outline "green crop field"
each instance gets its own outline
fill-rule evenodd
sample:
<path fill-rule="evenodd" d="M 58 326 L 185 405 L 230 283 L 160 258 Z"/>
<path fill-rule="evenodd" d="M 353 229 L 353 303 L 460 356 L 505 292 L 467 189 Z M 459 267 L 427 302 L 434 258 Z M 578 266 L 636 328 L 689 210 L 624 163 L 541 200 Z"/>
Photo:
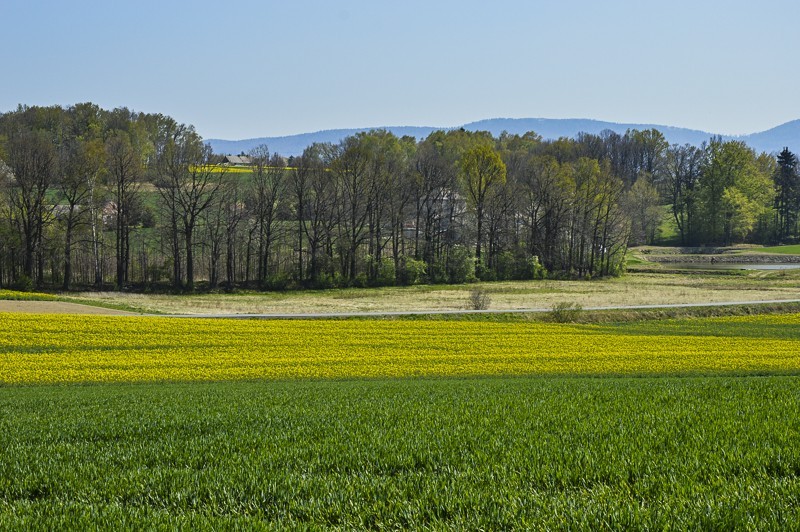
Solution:
<path fill-rule="evenodd" d="M 793 528 L 800 520 L 800 387 L 793 377 L 695 379 L 518 379 L 404 380 L 0 388 L 0 528 L 60 529 L 181 527 L 230 528 L 309 526 L 355 528 L 627 528 L 675 529 Z"/>
<path fill-rule="evenodd" d="M 781 246 L 778 246 L 762 248 L 757 248 L 753 251 L 761 252 L 782 254 L 793 255 L 800 255 L 800 245 L 785 245 Z"/>
<path fill-rule="evenodd" d="M 58 316 L 0 315 L 0 529 L 282 529 L 286 528 L 395 529 L 796 529 L 800 524 L 800 339 L 797 314 L 651 321 L 596 325 L 463 321 L 232 321 Z"/>

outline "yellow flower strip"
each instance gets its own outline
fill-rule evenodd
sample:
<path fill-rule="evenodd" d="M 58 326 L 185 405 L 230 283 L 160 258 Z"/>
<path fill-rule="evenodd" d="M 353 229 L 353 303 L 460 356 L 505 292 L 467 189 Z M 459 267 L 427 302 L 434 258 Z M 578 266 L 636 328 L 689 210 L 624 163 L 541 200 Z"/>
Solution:
<path fill-rule="evenodd" d="M 9 300 L 32 301 L 50 301 L 59 299 L 56 296 L 49 294 L 34 292 L 24 292 L 4 289 L 0 289 L 0 300 Z"/>
<path fill-rule="evenodd" d="M 6 314 L 0 314 L 0 384 L 13 384 L 323 378 L 504 375 L 652 375 L 754 373 L 800 373 L 800 340 L 733 336 L 657 334 L 628 334 L 621 328 L 532 323 L 501 323 L 458 321 L 356 321 L 312 320 L 261 321 Z M 719 323 L 737 319 L 771 326 L 798 327 L 800 315 L 717 319 Z"/>

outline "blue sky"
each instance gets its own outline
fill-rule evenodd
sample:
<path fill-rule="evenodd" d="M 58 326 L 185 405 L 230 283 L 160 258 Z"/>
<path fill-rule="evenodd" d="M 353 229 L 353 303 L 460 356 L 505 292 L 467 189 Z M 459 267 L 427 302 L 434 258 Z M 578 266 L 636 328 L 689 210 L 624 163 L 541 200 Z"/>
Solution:
<path fill-rule="evenodd" d="M 4 0 L 0 5 L 0 69 L 0 112 L 14 109 L 17 104 L 44 105 L 92 101 L 106 108 L 125 106 L 138 111 L 163 113 L 195 126 L 203 137 L 234 139 L 292 134 L 334 128 L 404 125 L 453 126 L 484 118 L 502 117 L 589 118 L 622 122 L 666 124 L 728 134 L 758 132 L 800 117 L 800 72 L 795 55 L 800 51 L 800 3 L 774 0 L 748 1 L 495 0 L 313 1 L 84 1 Z"/>

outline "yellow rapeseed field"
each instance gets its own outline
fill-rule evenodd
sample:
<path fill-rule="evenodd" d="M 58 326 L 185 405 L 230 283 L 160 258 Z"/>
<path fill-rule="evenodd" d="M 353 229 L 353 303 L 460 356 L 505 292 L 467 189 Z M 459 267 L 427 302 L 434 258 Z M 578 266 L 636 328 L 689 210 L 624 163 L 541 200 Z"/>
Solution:
<path fill-rule="evenodd" d="M 0 384 L 18 384 L 265 379 L 504 375 L 662 375 L 756 373 L 800 373 L 800 336 L 793 333 L 800 325 L 800 315 L 723 318 L 677 322 L 665 327 L 655 324 L 614 326 L 458 321 L 382 321 L 296 320 L 274 321 L 186 319 L 155 317 L 100 317 L 96 316 L 0 314 Z"/>

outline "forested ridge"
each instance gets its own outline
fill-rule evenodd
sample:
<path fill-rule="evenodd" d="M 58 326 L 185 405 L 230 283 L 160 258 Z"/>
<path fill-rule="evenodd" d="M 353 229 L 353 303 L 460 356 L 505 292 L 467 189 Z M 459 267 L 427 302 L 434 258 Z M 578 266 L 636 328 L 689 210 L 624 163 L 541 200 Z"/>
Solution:
<path fill-rule="evenodd" d="M 675 227 L 674 241 L 683 245 L 794 242 L 799 237 L 800 186 L 795 155 L 785 148 L 779 155 L 756 153 L 741 142 L 711 138 L 701 146 L 670 145 L 657 130 L 610 132 L 545 141 L 534 132 L 519 135 L 437 130 L 421 141 L 379 130 L 352 135 L 335 144 L 314 144 L 297 157 L 285 158 L 262 145 L 251 152 L 248 167 L 226 166 L 192 127 L 160 114 L 137 113 L 124 108 L 107 111 L 89 102 L 67 107 L 25 107 L 0 115 L 0 286 L 118 289 L 249 287 L 265 289 L 455 282 L 559 276 L 587 278 L 621 273 L 628 246 L 654 242 L 665 219 Z"/>

